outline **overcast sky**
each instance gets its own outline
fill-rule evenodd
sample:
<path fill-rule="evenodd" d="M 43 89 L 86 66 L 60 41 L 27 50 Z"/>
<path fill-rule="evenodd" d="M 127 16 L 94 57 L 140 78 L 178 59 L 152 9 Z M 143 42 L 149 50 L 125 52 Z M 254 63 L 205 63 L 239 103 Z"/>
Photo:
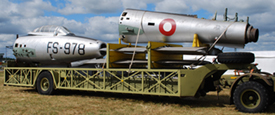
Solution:
<path fill-rule="evenodd" d="M 249 23 L 260 30 L 260 35 L 258 43 L 251 43 L 246 45 L 245 49 L 237 49 L 240 51 L 250 51 L 255 50 L 259 51 L 268 50 L 275 50 L 275 0 L 0 0 L 0 42 L 1 40 L 0 49 L 0 53 L 5 53 L 5 47 L 12 45 L 16 38 L 16 34 L 22 36 L 38 27 L 45 25 L 59 25 L 67 27 L 70 30 L 77 35 L 89 37 L 101 40 L 105 42 L 116 42 L 118 38 L 118 17 L 125 8 L 130 8 L 147 10 L 186 14 L 197 14 L 199 18 L 203 17 L 207 19 L 212 19 L 216 10 L 218 13 L 218 20 L 223 20 L 223 15 L 225 8 L 228 8 L 228 16 L 233 18 L 237 11 L 239 15 L 239 19 L 244 19 L 245 21 L 248 15 L 250 18 Z M 11 50 L 8 50 L 8 57 L 14 57 Z"/>

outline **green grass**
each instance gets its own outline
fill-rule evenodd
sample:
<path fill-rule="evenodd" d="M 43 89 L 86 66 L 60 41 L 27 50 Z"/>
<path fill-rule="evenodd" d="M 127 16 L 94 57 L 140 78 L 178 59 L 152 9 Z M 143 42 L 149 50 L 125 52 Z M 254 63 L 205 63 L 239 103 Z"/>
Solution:
<path fill-rule="evenodd" d="M 3 77 L 4 77 L 4 73 L 1 69 L 0 71 L 0 78 Z M 3 83 L 2 81 L 1 83 Z"/>
<path fill-rule="evenodd" d="M 0 114 L 68 114 L 86 114 L 119 115 L 130 115 L 128 114 L 137 115 L 145 114 L 148 115 L 177 115 L 181 114 L 186 115 L 197 115 L 214 114 L 218 115 L 229 114 L 246 114 L 237 111 L 234 105 L 229 105 L 229 89 L 226 89 L 221 92 L 219 100 L 217 99 L 216 92 L 211 92 L 205 97 L 197 99 L 195 98 L 179 98 L 165 97 L 151 96 L 116 94 L 111 93 L 89 92 L 76 91 L 64 90 L 58 90 L 55 95 L 41 95 L 37 93 L 34 89 L 22 87 L 3 86 L 4 79 L 3 72 L 0 72 Z M 275 114 L 274 105 L 272 105 L 267 111 L 266 113 L 257 113 L 258 114 Z"/>

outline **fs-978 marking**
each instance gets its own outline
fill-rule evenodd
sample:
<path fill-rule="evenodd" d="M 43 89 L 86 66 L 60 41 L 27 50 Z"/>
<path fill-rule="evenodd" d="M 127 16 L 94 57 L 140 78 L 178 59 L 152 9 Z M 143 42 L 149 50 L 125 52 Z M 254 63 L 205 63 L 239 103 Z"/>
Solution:
<path fill-rule="evenodd" d="M 64 54 L 68 55 L 73 54 L 71 55 L 75 55 L 76 51 L 79 55 L 85 55 L 85 44 L 81 43 L 80 44 L 76 43 L 73 43 L 67 42 L 63 45 L 59 46 L 59 43 L 57 42 L 48 42 L 47 47 L 47 53 L 51 53 L 55 54 L 59 53 L 59 48 L 60 50 L 64 49 Z"/>

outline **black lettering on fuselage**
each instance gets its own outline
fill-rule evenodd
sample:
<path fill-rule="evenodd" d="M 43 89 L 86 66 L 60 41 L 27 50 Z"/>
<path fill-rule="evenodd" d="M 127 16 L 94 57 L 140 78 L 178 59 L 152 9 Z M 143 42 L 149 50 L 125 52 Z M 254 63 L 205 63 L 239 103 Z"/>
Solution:
<path fill-rule="evenodd" d="M 74 55 L 77 44 L 78 43 L 72 43 L 73 47 L 73 51 L 72 54 Z"/>
<path fill-rule="evenodd" d="M 72 43 L 68 42 L 65 43 L 63 47 L 62 43 L 61 44 L 62 46 L 59 46 L 59 42 L 48 42 L 47 47 L 47 53 L 51 53 L 56 54 L 60 53 L 58 51 L 58 49 L 63 50 L 64 48 L 64 54 L 69 55 L 71 54 L 74 55 L 78 53 L 80 55 L 85 55 L 85 44 L 81 43 L 80 44 L 76 43 Z"/>
<path fill-rule="evenodd" d="M 51 51 L 55 54 L 59 53 L 58 52 L 58 48 L 59 47 L 55 46 L 60 44 L 58 42 L 54 42 L 53 44 L 53 48 L 55 48 Z"/>
<path fill-rule="evenodd" d="M 67 42 L 66 44 L 65 42 L 64 49 L 64 53 L 68 55 L 70 54 L 70 48 L 71 44 Z"/>
<path fill-rule="evenodd" d="M 47 47 L 47 53 L 49 53 L 49 49 L 51 48 L 50 44 L 51 46 L 52 42 L 48 42 Z"/>
<path fill-rule="evenodd" d="M 79 44 L 78 49 L 78 54 L 81 55 L 85 55 L 85 44 L 81 44 L 83 43 Z"/>

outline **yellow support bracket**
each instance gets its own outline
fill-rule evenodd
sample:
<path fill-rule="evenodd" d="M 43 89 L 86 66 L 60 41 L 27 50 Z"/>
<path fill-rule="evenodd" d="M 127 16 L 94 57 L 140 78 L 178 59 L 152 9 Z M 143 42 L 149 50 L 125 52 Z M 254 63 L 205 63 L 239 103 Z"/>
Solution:
<path fill-rule="evenodd" d="M 118 38 L 118 44 L 121 44 L 122 39 L 120 38 Z M 128 45 L 131 45 L 131 43 L 128 43 Z"/>
<path fill-rule="evenodd" d="M 121 44 L 121 38 L 119 38 L 118 41 L 119 44 Z"/>
<path fill-rule="evenodd" d="M 199 39 L 197 34 L 194 34 L 193 42 L 192 47 L 206 47 L 204 46 L 208 47 L 210 45 L 206 44 L 201 43 Z"/>
<path fill-rule="evenodd" d="M 198 38 L 198 35 L 196 34 L 194 34 L 193 42 L 192 47 L 200 47 L 200 43 L 201 44 Z"/>

